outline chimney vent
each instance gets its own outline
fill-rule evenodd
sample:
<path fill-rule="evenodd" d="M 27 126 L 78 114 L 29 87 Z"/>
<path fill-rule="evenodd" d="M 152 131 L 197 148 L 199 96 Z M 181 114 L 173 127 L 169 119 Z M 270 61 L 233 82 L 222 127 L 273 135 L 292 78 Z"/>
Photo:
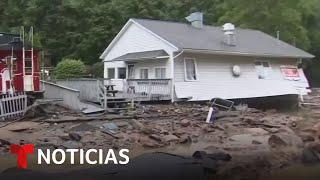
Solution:
<path fill-rule="evenodd" d="M 203 26 L 203 13 L 199 12 L 195 12 L 186 17 L 186 20 L 191 23 L 192 26 L 196 28 L 202 28 Z"/>
<path fill-rule="evenodd" d="M 227 23 L 222 26 L 223 27 L 224 35 L 224 43 L 230 46 L 235 46 L 236 44 L 235 30 L 235 26 L 231 23 Z"/>

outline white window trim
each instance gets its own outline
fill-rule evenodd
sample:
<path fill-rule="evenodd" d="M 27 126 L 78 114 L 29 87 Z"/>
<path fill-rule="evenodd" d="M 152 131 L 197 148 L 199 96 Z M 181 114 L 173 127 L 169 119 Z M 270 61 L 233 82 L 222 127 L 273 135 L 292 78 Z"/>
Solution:
<path fill-rule="evenodd" d="M 122 80 L 124 79 L 127 79 L 127 68 L 125 67 L 119 67 L 115 68 L 117 69 L 117 77 L 114 78 Z M 124 68 L 126 71 L 125 78 L 119 78 L 119 68 Z"/>
<path fill-rule="evenodd" d="M 154 78 L 157 79 L 166 79 L 167 77 L 167 67 L 165 66 L 158 66 L 154 67 Z M 156 70 L 157 68 L 161 68 L 165 69 L 165 78 L 157 78 L 156 75 Z"/>
<path fill-rule="evenodd" d="M 261 66 L 263 62 L 267 62 L 269 65 L 269 67 L 272 71 L 272 67 L 270 61 L 266 60 L 255 60 L 254 63 L 255 68 L 256 67 L 255 63 L 258 62 L 262 63 L 261 64 Z M 264 68 L 266 68 L 265 66 Z"/>
<path fill-rule="evenodd" d="M 133 74 L 133 79 L 135 79 L 135 65 L 133 64 L 127 64 L 126 69 L 126 79 L 131 79 L 129 76 L 129 66 L 133 66 L 133 73 L 132 76 Z"/>
<path fill-rule="evenodd" d="M 115 67 L 108 67 L 107 70 L 107 78 L 110 79 L 116 79 L 116 74 L 117 68 Z M 109 69 L 114 69 L 114 78 L 110 78 L 109 75 Z"/>
<path fill-rule="evenodd" d="M 147 69 L 148 71 L 148 78 L 146 79 L 150 79 L 150 68 L 148 67 L 140 67 L 139 70 L 139 79 L 141 79 L 141 70 L 143 69 Z"/>
<path fill-rule="evenodd" d="M 196 58 L 192 58 L 186 57 L 184 59 L 184 77 L 185 81 L 191 82 L 196 81 L 198 81 L 199 80 L 198 71 L 197 65 Z M 190 59 L 194 61 L 195 67 L 196 80 L 191 80 L 187 79 L 187 75 L 186 64 L 186 59 Z"/>
<path fill-rule="evenodd" d="M 257 73 L 258 73 L 257 69 L 257 65 L 255 65 L 256 62 L 260 62 L 263 69 L 264 68 L 269 69 L 269 70 L 272 74 L 273 70 L 271 64 L 269 60 L 255 60 L 254 62 L 254 66 L 255 68 Z M 263 62 L 267 62 L 269 65 L 269 67 L 268 68 L 263 66 L 262 64 Z M 267 75 L 268 77 L 262 79 L 262 80 L 269 79 L 270 79 L 272 75 L 270 74 Z M 260 79 L 259 76 L 258 78 Z"/>

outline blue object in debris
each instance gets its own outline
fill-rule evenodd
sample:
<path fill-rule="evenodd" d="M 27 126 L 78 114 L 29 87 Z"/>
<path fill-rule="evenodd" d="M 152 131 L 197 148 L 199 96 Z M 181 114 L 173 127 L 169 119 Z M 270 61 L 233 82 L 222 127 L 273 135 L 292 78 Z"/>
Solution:
<path fill-rule="evenodd" d="M 102 125 L 103 127 L 104 128 L 108 131 L 114 134 L 117 133 L 118 129 L 118 126 L 114 123 L 105 123 Z"/>
<path fill-rule="evenodd" d="M 210 120 L 211 124 L 212 122 L 213 124 L 216 119 L 216 115 L 218 112 L 218 108 L 216 107 L 212 107 L 213 109 L 212 114 Z"/>

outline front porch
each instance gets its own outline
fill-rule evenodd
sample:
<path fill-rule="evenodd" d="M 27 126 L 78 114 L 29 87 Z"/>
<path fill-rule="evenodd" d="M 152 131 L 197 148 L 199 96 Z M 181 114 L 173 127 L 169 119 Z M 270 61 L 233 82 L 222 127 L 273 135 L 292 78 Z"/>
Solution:
<path fill-rule="evenodd" d="M 125 99 L 129 101 L 152 101 L 171 100 L 172 92 L 172 80 L 170 79 L 125 79 L 123 80 L 122 81 L 122 90 L 115 90 L 113 89 L 108 91 L 109 88 L 105 88 L 107 91 L 106 97 L 107 101 L 111 102 L 116 100 L 119 99 Z M 109 80 L 105 80 L 104 82 L 104 86 L 107 87 L 112 87 L 116 85 L 117 83 L 119 86 L 119 81 Z"/>

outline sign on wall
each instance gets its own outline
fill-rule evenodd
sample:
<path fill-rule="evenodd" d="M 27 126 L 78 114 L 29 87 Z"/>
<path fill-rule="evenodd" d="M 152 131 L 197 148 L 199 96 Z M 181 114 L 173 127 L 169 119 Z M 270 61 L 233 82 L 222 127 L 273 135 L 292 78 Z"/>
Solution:
<path fill-rule="evenodd" d="M 281 66 L 280 68 L 283 76 L 285 76 L 283 77 L 289 80 L 298 80 L 300 79 L 300 75 L 297 67 L 295 66 Z"/>

